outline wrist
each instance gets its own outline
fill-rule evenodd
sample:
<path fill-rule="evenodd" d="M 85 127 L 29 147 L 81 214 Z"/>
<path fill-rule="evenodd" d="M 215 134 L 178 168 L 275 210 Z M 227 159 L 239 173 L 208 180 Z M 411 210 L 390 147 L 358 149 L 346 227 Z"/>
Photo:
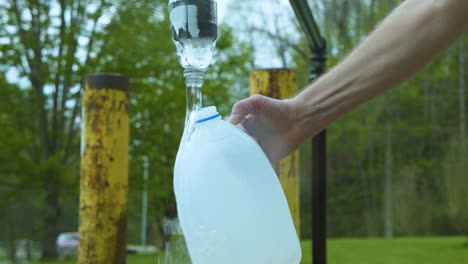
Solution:
<path fill-rule="evenodd" d="M 325 122 L 323 118 L 323 109 L 312 102 L 309 102 L 304 94 L 301 93 L 289 100 L 289 101 L 293 123 L 293 129 L 295 136 L 301 143 L 317 134 L 325 128 Z"/>

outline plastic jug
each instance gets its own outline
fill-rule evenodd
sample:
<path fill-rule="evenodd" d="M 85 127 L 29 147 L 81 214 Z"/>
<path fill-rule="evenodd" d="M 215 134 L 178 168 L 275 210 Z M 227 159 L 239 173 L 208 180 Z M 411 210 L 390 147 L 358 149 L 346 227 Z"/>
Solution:
<path fill-rule="evenodd" d="M 300 245 L 286 199 L 279 181 L 269 161 L 257 143 L 248 135 L 240 129 L 222 120 L 214 107 L 204 108 L 197 113 L 195 126 L 189 140 L 183 139 L 177 155 L 174 173 L 174 186 L 180 223 L 184 234 L 191 259 L 193 264 L 300 264 L 301 254 Z"/>

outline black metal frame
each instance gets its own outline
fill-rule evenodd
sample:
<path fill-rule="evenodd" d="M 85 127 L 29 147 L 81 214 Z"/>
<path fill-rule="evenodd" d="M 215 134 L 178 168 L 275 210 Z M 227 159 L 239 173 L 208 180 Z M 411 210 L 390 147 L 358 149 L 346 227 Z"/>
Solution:
<path fill-rule="evenodd" d="M 312 259 L 314 264 L 326 264 L 326 170 L 326 131 L 324 130 L 313 138 L 312 151 Z M 322 37 L 317 24 L 313 16 L 307 0 L 290 0 L 291 5 L 306 35 L 309 42 L 311 54 L 310 60 L 311 62 L 311 69 L 310 82 L 315 80 L 325 71 L 326 59 L 326 40 Z"/>

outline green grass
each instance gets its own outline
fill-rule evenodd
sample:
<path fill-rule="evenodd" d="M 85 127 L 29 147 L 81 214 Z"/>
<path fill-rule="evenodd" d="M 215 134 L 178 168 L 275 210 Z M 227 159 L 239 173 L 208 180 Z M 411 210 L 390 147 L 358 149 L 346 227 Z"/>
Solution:
<path fill-rule="evenodd" d="M 327 244 L 328 249 L 327 258 L 329 264 L 397 264 L 412 264 L 416 263 L 427 264 L 455 264 L 468 263 L 468 247 L 466 247 L 466 238 L 460 237 L 452 237 L 444 238 L 438 237 L 434 238 L 428 237 L 423 237 L 419 238 L 398 238 L 389 240 L 381 239 L 330 239 Z M 303 257 L 302 264 L 311 264 L 311 243 L 308 241 L 302 243 L 303 251 Z"/>
<path fill-rule="evenodd" d="M 420 238 L 398 238 L 390 240 L 371 238 L 373 239 L 330 239 L 327 244 L 328 250 L 327 258 L 329 264 L 436 264 L 459 264 L 468 263 L 468 248 L 466 245 L 467 239 L 462 237 L 422 237 Z M 141 264 L 156 263 L 159 255 L 128 255 L 127 264 Z M 309 240 L 302 243 L 303 253 L 303 259 L 301 264 L 311 264 L 311 244 Z M 70 261 L 42 262 L 40 264 L 74 264 L 77 260 L 68 260 Z M 184 263 L 169 263 L 172 264 L 186 264 Z"/>
<path fill-rule="evenodd" d="M 0 263 L 2 261 L 6 261 L 7 259 L 7 257 L 3 251 L 0 251 Z"/>
<path fill-rule="evenodd" d="M 149 254 L 145 255 L 128 255 L 127 260 L 127 264 L 151 264 L 156 263 L 157 259 L 158 259 L 158 255 L 154 254 Z M 75 258 L 74 260 L 68 259 L 70 260 L 56 261 L 50 261 L 44 262 L 46 261 L 38 262 L 33 263 L 35 264 L 76 264 L 77 262 Z"/>

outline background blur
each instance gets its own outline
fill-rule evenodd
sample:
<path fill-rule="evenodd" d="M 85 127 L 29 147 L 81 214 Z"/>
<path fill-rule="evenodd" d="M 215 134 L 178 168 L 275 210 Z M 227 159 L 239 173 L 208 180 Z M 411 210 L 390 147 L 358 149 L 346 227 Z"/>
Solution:
<path fill-rule="evenodd" d="M 165 222 L 177 216 L 172 187 L 173 166 L 184 123 L 185 111 L 185 91 L 181 68 L 178 63 L 172 41 L 165 0 L 112 1 L 100 0 L 34 0 L 0 0 L 0 262 L 7 259 L 9 250 L 20 241 L 32 241 L 44 257 L 55 257 L 53 250 L 58 233 L 78 231 L 78 217 L 80 141 L 81 80 L 86 74 L 100 72 L 116 72 L 131 77 L 131 127 L 129 189 L 128 244 L 140 245 L 144 156 L 149 158 L 148 207 L 148 243 L 161 250 L 168 239 L 164 236 Z M 328 128 L 327 233 L 333 242 L 329 254 L 332 263 L 335 248 L 338 254 L 354 242 L 342 238 L 417 237 L 455 237 L 453 247 L 460 250 L 452 254 L 468 259 L 468 248 L 463 246 L 468 236 L 468 154 L 466 130 L 468 97 L 466 91 L 467 34 L 410 81 L 363 106 Z M 260 68 L 291 68 L 297 71 L 299 88 L 307 84 L 309 69 L 309 53 L 306 40 L 287 0 L 253 1 L 218 1 L 220 34 L 214 59 L 209 69 L 203 90 L 205 106 L 216 105 L 224 116 L 228 115 L 233 104 L 248 95 L 248 78 L 251 71 Z M 335 65 L 359 43 L 400 1 L 355 0 L 351 1 L 319 0 L 310 2 L 329 47 L 328 67 Z M 311 171 L 310 142 L 301 149 L 301 236 L 307 241 L 311 234 Z"/>

